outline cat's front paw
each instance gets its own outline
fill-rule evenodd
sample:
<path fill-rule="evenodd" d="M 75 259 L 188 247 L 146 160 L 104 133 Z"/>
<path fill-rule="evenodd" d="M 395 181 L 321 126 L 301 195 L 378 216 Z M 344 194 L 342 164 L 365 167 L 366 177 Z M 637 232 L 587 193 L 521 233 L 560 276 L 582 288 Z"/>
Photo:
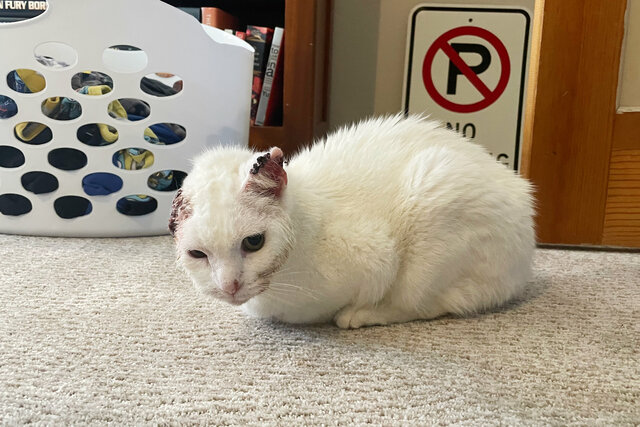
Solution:
<path fill-rule="evenodd" d="M 334 317 L 334 321 L 337 326 L 342 329 L 349 329 L 351 320 L 355 311 L 353 306 L 346 306 L 339 311 Z"/>
<path fill-rule="evenodd" d="M 349 305 L 339 311 L 334 318 L 334 320 L 337 326 L 342 329 L 356 329 L 364 326 L 379 325 L 383 325 L 387 323 L 384 319 L 376 315 L 376 312 L 371 309 L 365 308 L 359 308 Z"/>

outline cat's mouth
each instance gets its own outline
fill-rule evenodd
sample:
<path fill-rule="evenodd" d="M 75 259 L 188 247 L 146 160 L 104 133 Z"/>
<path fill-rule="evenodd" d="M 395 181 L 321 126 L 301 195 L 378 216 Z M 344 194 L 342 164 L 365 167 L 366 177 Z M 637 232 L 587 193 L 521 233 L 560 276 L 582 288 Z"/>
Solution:
<path fill-rule="evenodd" d="M 269 288 L 269 282 L 262 282 L 249 287 L 251 288 L 243 289 L 241 288 L 236 294 L 232 295 L 224 294 L 216 292 L 211 292 L 211 295 L 215 297 L 231 304 L 235 306 L 239 306 L 245 303 L 251 299 L 264 292 Z"/>
<path fill-rule="evenodd" d="M 245 303 L 250 300 L 250 299 L 254 297 L 252 296 L 245 298 L 239 298 L 235 296 L 233 296 L 226 299 L 230 304 L 237 306 L 239 306 Z"/>

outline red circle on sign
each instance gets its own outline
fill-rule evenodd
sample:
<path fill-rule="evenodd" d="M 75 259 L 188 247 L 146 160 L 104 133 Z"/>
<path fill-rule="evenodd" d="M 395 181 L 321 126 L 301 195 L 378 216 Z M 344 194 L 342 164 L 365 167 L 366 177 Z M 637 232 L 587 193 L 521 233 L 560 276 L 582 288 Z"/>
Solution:
<path fill-rule="evenodd" d="M 424 85 L 431 98 L 441 106 L 451 111 L 461 113 L 470 113 L 479 111 L 493 104 L 505 90 L 510 76 L 510 62 L 508 53 L 503 43 L 492 33 L 482 28 L 471 26 L 463 26 L 448 31 L 436 39 L 427 51 L 424 59 L 422 72 Z M 496 88 L 492 91 L 488 88 L 461 58 L 447 41 L 463 35 L 470 35 L 479 37 L 487 41 L 494 47 L 498 54 L 502 68 L 500 77 Z M 441 49 L 469 80 L 474 87 L 483 95 L 483 100 L 470 104 L 460 104 L 450 101 L 440 94 L 434 85 L 431 70 L 435 55 Z"/>

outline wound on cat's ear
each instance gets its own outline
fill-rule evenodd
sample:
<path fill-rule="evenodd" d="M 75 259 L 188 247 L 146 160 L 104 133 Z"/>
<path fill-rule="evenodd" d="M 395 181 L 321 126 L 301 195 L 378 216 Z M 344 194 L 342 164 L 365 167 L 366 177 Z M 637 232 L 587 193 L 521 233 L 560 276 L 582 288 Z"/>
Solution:
<path fill-rule="evenodd" d="M 168 225 L 170 233 L 174 238 L 180 223 L 189 217 L 191 213 L 191 208 L 188 200 L 182 193 L 182 189 L 179 189 L 176 193 L 172 205 L 172 209 Z"/>
<path fill-rule="evenodd" d="M 281 149 L 277 147 L 273 147 L 269 152 L 258 157 L 249 172 L 249 176 L 244 189 L 272 197 L 279 198 L 283 190 L 287 183 L 287 175 L 283 167 L 284 163 L 284 155 Z"/>

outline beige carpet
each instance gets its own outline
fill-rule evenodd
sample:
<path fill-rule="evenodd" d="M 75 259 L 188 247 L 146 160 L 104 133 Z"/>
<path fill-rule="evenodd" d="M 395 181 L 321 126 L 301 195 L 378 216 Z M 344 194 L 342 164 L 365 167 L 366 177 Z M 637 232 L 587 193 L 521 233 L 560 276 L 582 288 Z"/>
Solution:
<path fill-rule="evenodd" d="M 537 250 L 534 279 L 525 298 L 505 309 L 467 319 L 453 318 L 344 332 L 332 326 L 295 327 L 249 319 L 228 305 L 201 299 L 174 265 L 172 243 L 169 237 L 133 239 L 64 239 L 0 236 L 0 424 L 117 425 L 193 424 L 238 425 L 446 425 L 640 425 L 640 254 L 626 253 Z"/>

